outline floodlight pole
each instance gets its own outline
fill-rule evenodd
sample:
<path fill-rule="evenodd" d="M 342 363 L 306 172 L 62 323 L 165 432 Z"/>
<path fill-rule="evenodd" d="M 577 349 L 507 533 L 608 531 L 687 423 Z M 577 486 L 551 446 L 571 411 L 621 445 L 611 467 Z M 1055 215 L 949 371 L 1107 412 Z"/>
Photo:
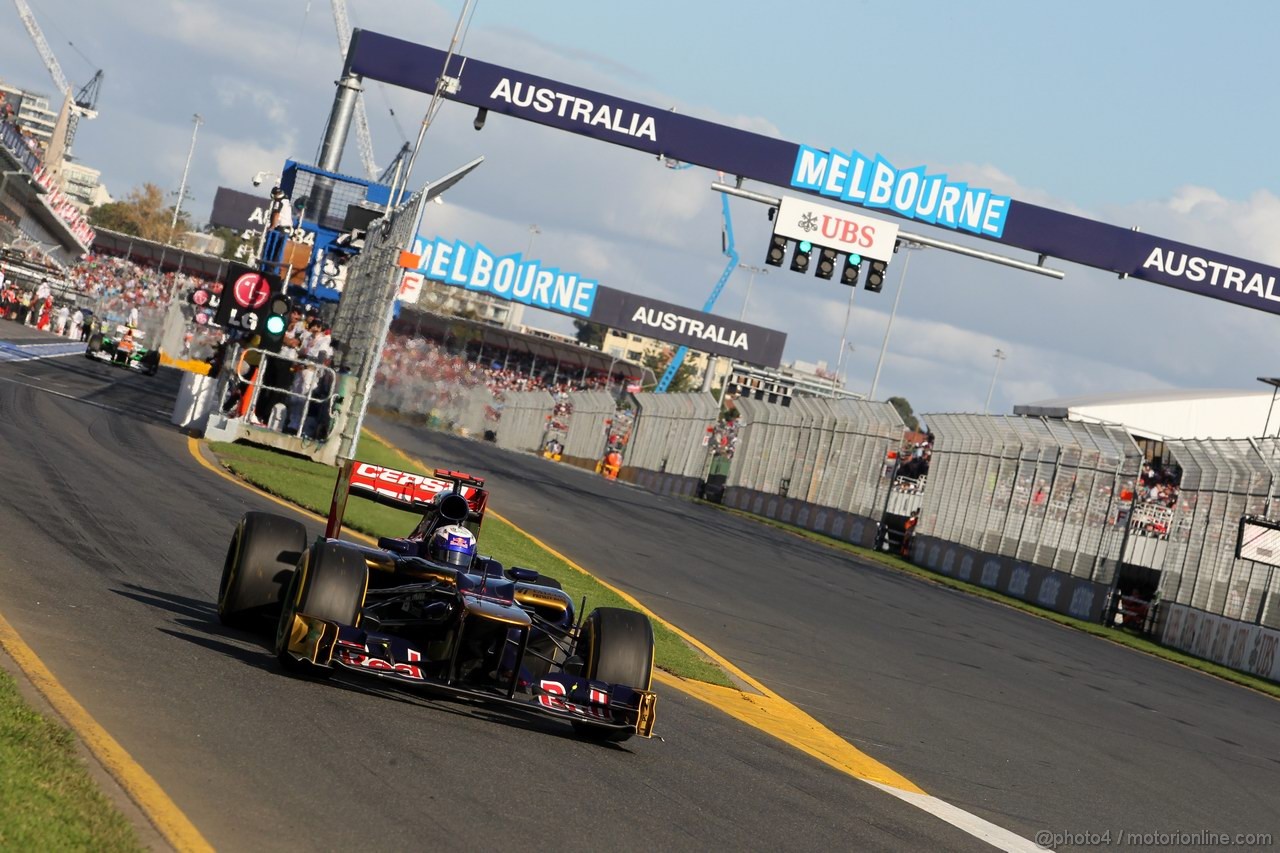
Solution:
<path fill-rule="evenodd" d="M 832 391 L 831 395 L 833 399 L 837 396 L 837 385 L 843 365 L 847 343 L 848 328 L 855 296 L 857 290 L 856 285 L 851 285 L 840 345 L 840 349 L 835 370 L 832 379 Z"/>
<path fill-rule="evenodd" d="M 1002 362 L 1007 358 L 1007 354 L 1002 350 L 997 348 L 992 356 L 997 360 L 984 406 L 984 414 L 989 413 L 990 404 L 995 386 Z"/>
<path fill-rule="evenodd" d="M 193 117 L 194 125 L 188 154 L 186 160 L 175 205 L 168 242 L 172 244 L 180 214 L 190 168 L 194 152 L 198 130 L 203 121 L 202 117 L 197 112 Z"/>
<path fill-rule="evenodd" d="M 911 251 L 924 248 L 923 244 L 912 242 L 904 242 L 902 247 L 906 252 L 889 320 L 886 329 L 868 397 L 868 400 L 874 401 L 882 368 L 885 358 L 892 328 L 907 278 L 907 273 Z"/>

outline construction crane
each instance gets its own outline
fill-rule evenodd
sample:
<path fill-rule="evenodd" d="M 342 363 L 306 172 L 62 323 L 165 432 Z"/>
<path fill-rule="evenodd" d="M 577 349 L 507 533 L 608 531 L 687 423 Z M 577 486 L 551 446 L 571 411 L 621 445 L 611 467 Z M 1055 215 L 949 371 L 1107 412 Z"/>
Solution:
<path fill-rule="evenodd" d="M 373 144 L 363 97 L 363 93 L 358 93 L 356 100 L 354 115 L 359 152 L 367 179 L 380 181 L 380 172 L 374 159 Z M 350 24 L 345 0 L 330 0 L 342 58 L 345 63 L 349 47 L 352 29 Z M 20 3 L 24 0 L 14 0 Z"/>
<path fill-rule="evenodd" d="M 80 118 L 94 119 L 97 115 L 96 105 L 103 77 L 103 70 L 98 70 L 89 82 L 78 91 L 74 92 L 35 18 L 26 0 L 14 0 L 18 13 L 59 92 L 66 100 L 64 107 L 68 112 L 64 138 L 51 140 L 49 147 L 50 159 L 57 161 L 50 164 L 55 170 L 59 168 L 63 159 L 71 159 L 71 150 Z"/>

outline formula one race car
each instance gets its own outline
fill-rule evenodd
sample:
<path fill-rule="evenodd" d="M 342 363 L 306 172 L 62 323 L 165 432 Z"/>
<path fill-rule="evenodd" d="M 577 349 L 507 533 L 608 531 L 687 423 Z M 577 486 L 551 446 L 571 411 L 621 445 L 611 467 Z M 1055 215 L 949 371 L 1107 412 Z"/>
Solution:
<path fill-rule="evenodd" d="M 160 351 L 156 349 L 148 349 L 143 346 L 143 333 L 131 327 L 120 325 L 113 334 L 103 331 L 95 331 L 89 337 L 86 350 L 86 357 L 124 366 L 152 376 L 157 373 L 160 363 Z"/>
<path fill-rule="evenodd" d="M 305 527 L 293 519 L 261 512 L 245 513 L 231 538 L 219 588 L 218 613 L 224 624 L 248 627 L 264 613 L 276 616 L 275 654 L 286 670 L 327 679 L 336 672 L 359 674 L 565 719 L 585 738 L 615 742 L 653 734 L 657 695 L 651 691 L 654 646 L 651 622 L 643 613 L 601 606 L 581 619 L 558 582 L 531 569 L 503 566 L 496 560 L 474 552 L 488 497 L 481 478 L 441 469 L 424 476 L 350 460 L 340 470 L 324 535 L 309 543 Z M 350 495 L 413 512 L 421 518 L 408 537 L 379 539 L 377 548 L 339 539 Z"/>

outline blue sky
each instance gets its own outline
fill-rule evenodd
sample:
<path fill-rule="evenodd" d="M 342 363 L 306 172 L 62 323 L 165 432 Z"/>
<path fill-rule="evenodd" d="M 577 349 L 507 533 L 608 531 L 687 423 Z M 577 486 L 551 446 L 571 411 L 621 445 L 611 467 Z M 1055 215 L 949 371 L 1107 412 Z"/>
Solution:
<path fill-rule="evenodd" d="M 1280 10 L 1270 4 L 1223 2 L 1212 9 L 1183 2 L 1041 4 L 1020 2 L 554 3 L 479 0 L 463 52 L 499 64 L 806 144 L 881 152 L 895 164 L 922 164 L 1028 201 L 1279 265 L 1280 200 L 1271 161 L 1277 121 L 1267 89 Z M 99 119 L 82 124 L 76 150 L 117 195 L 146 180 L 176 190 L 194 113 L 205 116 L 191 181 L 196 217 L 205 217 L 218 184 L 249 189 L 249 175 L 278 167 L 284 157 L 313 158 L 340 62 L 328 1 L 227 2 L 30 0 L 70 78 L 82 82 L 94 69 L 65 44 L 70 39 L 107 72 Z M 927 249 L 914 254 L 878 392 L 909 397 L 917 411 L 977 411 L 984 402 L 997 346 L 1006 352 L 992 410 L 1054 396 L 1174 387 L 1253 387 L 1255 376 L 1271 373 L 1273 316 L 1070 265 L 1061 283 Z M 497 116 L 477 135 L 467 109 L 447 104 L 427 139 L 415 177 L 420 181 L 484 153 L 487 162 L 431 213 L 435 232 L 511 252 L 526 248 L 530 222 L 540 226 L 533 255 L 620 288 L 699 307 L 721 271 L 719 202 L 706 169 L 666 170 L 647 156 Z M 756 281 L 746 318 L 790 334 L 786 358 L 835 362 L 848 290 L 777 268 Z M 445 48 L 462 1 L 347 0 L 355 24 Z M 893 265 L 883 294 L 856 293 L 847 370 L 851 388 L 869 387 L 901 270 Z M 389 106 L 412 136 L 426 106 L 425 96 L 370 85 L 367 106 L 381 163 L 400 146 Z M 0 78 L 46 90 L 49 80 L 12 9 L 0 11 Z M 734 201 L 738 244 L 747 263 L 761 263 L 770 230 L 759 205 Z M 737 317 L 747 281 L 734 276 L 716 310 Z M 353 144 L 343 165 L 358 172 Z"/>

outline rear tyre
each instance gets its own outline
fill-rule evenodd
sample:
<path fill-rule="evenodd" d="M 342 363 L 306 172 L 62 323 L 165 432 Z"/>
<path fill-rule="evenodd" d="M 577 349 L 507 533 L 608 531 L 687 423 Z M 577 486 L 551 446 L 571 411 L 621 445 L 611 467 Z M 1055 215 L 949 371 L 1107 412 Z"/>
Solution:
<path fill-rule="evenodd" d="M 305 527 L 295 520 L 263 512 L 248 512 L 241 518 L 230 541 L 220 582 L 218 601 L 218 615 L 223 624 L 239 627 L 249 624 L 260 614 L 279 605 L 284 587 L 306 549 L 307 535 Z"/>
<path fill-rule="evenodd" d="M 86 357 L 91 358 L 103 349 L 103 335 L 100 333 L 94 333 L 89 337 L 86 350 Z"/>
<path fill-rule="evenodd" d="M 357 625 L 367 589 L 368 569 L 363 556 L 336 543 L 327 541 L 316 545 L 307 553 L 291 579 L 283 601 L 276 637 L 275 650 L 278 659 L 286 669 L 327 678 L 332 672 L 331 668 L 317 666 L 295 659 L 288 651 L 289 640 L 295 628 L 295 615 L 302 614 L 346 626 Z"/>
<path fill-rule="evenodd" d="M 651 689 L 654 651 L 653 629 L 650 620 L 642 613 L 620 608 L 597 608 L 587 616 L 576 646 L 576 655 L 583 660 L 582 675 L 589 679 L 645 690 Z M 574 726 L 579 735 L 590 739 L 615 743 L 630 739 L 632 732 L 604 728 L 575 720 Z"/>

